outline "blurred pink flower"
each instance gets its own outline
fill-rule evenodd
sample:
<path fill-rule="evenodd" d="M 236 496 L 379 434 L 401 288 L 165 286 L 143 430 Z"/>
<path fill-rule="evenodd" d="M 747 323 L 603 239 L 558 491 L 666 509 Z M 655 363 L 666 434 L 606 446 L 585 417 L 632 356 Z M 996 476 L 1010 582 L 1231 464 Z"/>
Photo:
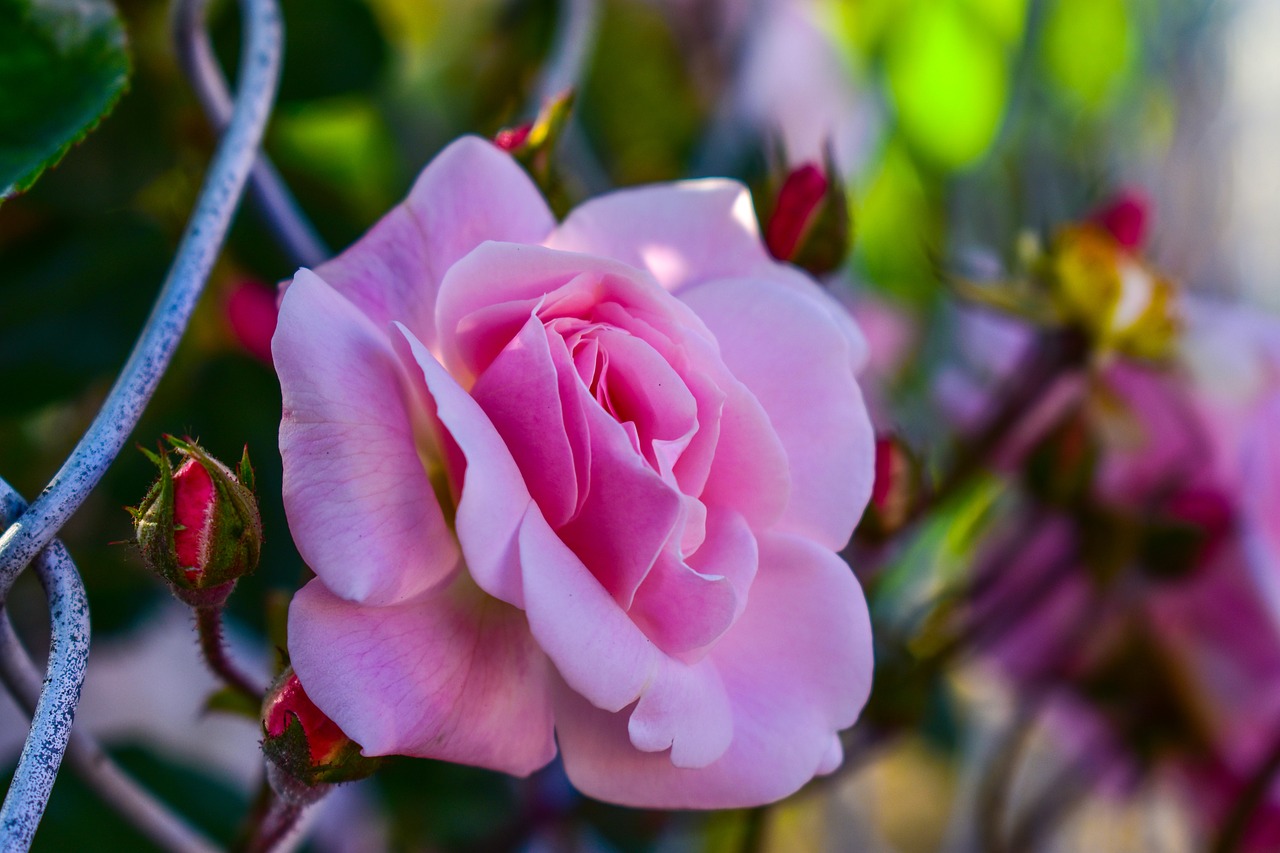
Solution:
<path fill-rule="evenodd" d="M 233 334 L 239 343 L 252 355 L 271 365 L 271 341 L 276 327 L 278 312 L 276 290 L 258 281 L 242 280 L 233 286 L 225 305 L 226 315 Z"/>
<path fill-rule="evenodd" d="M 744 187 L 724 179 L 645 187 L 594 198 L 558 225 L 532 183 L 508 155 L 475 137 L 450 144 L 421 174 L 408 197 L 349 250 L 313 271 L 301 270 L 285 290 L 273 351 L 283 390 L 284 501 L 297 547 L 318 576 L 293 599 L 288 633 L 292 663 L 311 700 L 371 755 L 419 755 L 527 775 L 561 752 L 571 781 L 598 799 L 649 807 L 735 807 L 774 801 L 841 763 L 838 731 L 854 722 L 868 694 L 872 664 L 867 606 L 850 569 L 838 557 L 869 497 L 874 440 L 856 378 L 866 346 L 849 317 L 803 273 L 768 258 Z"/>
<path fill-rule="evenodd" d="M 1001 574 L 974 604 L 975 623 L 1005 622 L 987 651 L 1022 684 L 1067 684 L 1077 691 L 1076 713 L 1087 705 L 1114 725 L 1115 742 L 1143 752 L 1151 746 L 1194 792 L 1207 826 L 1218 824 L 1280 734 L 1280 622 L 1274 602 L 1280 564 L 1280 484 L 1280 322 L 1245 308 L 1192 300 L 1187 311 L 1188 325 L 1178 369 L 1163 372 L 1118 362 L 1101 379 L 1109 402 L 1094 431 L 1103 446 L 1093 492 L 1097 502 L 1118 514 L 1120 529 L 1099 528 L 1099 519 L 1054 516 L 1018 540 L 1013 533 L 988 561 Z M 1249 850 L 1267 850 L 1280 835 L 1280 790 L 1276 790 L 1247 839 Z M 1124 555 L 1123 536 L 1143 535 L 1148 545 L 1122 559 L 1144 563 L 1140 573 L 1128 565 L 1108 567 L 1106 549 Z M 1182 537 L 1177 528 L 1194 531 L 1194 539 L 1152 537 Z"/>
<path fill-rule="evenodd" d="M 1151 206 L 1145 194 L 1135 189 L 1126 189 L 1093 214 L 1093 220 L 1107 230 L 1124 249 L 1131 251 L 1139 250 L 1145 242 L 1149 230 L 1151 215 Z"/>

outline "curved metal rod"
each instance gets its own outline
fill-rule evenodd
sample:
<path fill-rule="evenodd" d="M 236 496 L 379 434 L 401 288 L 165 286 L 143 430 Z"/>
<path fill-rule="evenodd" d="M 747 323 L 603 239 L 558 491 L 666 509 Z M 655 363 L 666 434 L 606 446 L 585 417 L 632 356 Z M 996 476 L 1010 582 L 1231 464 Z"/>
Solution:
<path fill-rule="evenodd" d="M 65 760 L 89 787 L 158 846 L 173 853 L 217 853 L 219 848 L 192 828 L 123 772 L 91 737 L 73 728 L 65 744 Z M 44 679 L 15 634 L 7 612 L 0 607 L 0 679 L 35 722 L 23 753 L 23 761 L 32 747 L 41 718 L 40 702 Z M 13 804 L 16 837 L 10 835 L 8 818 L 0 826 L 0 849 L 8 850 L 14 841 L 30 844 L 29 828 L 33 833 L 49 793 L 46 783 L 51 787 L 57 768 L 35 765 L 24 771 L 21 761 L 3 808 Z M 59 635 L 69 632 L 50 591 L 67 586 L 79 589 L 79 579 L 72 561 L 49 558 L 63 547 L 56 541 L 37 558 L 34 567 L 50 598 L 55 644 Z M 19 516 L 27 504 L 0 478 L 0 519 Z M 88 657 L 88 621 L 84 621 L 84 643 L 73 650 Z M 49 685 L 58 684 L 53 668 L 55 655 L 51 648 Z M 79 679 L 83 681 L 84 663 L 79 664 Z M 40 754 L 48 754 L 47 746 Z M 79 682 L 75 690 L 78 699 Z"/>
<path fill-rule="evenodd" d="M 598 0 L 563 0 L 560 5 L 556 29 L 546 62 L 540 74 L 535 90 L 536 102 L 530 105 L 530 118 L 534 118 L 545 102 L 559 95 L 567 89 L 578 87 L 595 43 L 600 15 Z"/>
<path fill-rule="evenodd" d="M 231 120 L 233 105 L 228 85 L 212 49 L 207 27 L 205 0 L 178 0 L 173 7 L 172 32 L 179 65 L 190 82 L 205 113 L 217 132 L 222 133 Z M 298 266 L 315 267 L 330 257 L 331 253 L 301 209 L 265 153 L 259 152 L 250 171 L 249 192 L 277 241 L 290 257 L 291 262 Z"/>
<path fill-rule="evenodd" d="M 200 196 L 156 304 L 129 359 L 96 418 L 60 470 L 24 514 L 0 536 L 0 599 L 26 565 L 46 546 L 94 488 L 131 433 L 173 355 L 221 247 L 262 138 L 278 81 L 281 47 L 281 24 L 276 0 L 240 0 L 247 38 L 242 55 L 237 96 L 232 118 L 220 143 Z"/>
<path fill-rule="evenodd" d="M 89 646 L 90 630 L 87 599 L 79 576 L 64 547 L 55 542 L 37 557 L 34 567 L 48 599 L 52 632 L 46 677 L 37 691 L 32 724 L 11 783 L 0 810 L 0 849 L 7 851 L 24 851 L 29 848 L 51 792 L 67 744 L 85 675 Z M 11 517 L 21 511 L 21 503 L 5 484 L 4 515 Z M 11 644 L 6 642 L 5 657 L 12 652 Z"/>

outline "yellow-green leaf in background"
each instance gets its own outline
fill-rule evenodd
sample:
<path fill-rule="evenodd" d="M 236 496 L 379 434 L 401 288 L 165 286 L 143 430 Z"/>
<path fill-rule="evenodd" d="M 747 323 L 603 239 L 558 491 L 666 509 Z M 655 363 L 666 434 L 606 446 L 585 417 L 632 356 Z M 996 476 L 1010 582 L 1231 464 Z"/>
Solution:
<path fill-rule="evenodd" d="M 972 165 L 986 153 L 997 135 L 1004 112 L 1008 89 L 1008 51 L 1004 43 L 955 0 L 919 3 L 894 31 L 885 57 L 888 82 L 902 134 L 934 165 L 945 170 L 957 170 Z"/>
<path fill-rule="evenodd" d="M 1086 108 L 1095 109 L 1103 105 L 1113 95 L 1132 61 L 1136 47 L 1130 13 L 1126 0 L 1052 0 L 1045 25 L 1042 49 L 1047 75 L 1069 99 Z"/>

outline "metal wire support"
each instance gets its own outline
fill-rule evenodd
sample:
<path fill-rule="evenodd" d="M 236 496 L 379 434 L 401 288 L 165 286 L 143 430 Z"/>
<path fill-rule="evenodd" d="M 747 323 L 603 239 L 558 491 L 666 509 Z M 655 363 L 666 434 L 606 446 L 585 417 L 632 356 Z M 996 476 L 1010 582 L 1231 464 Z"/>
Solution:
<path fill-rule="evenodd" d="M 56 715 L 65 707 L 74 714 L 85 672 L 89 641 L 87 604 L 77 571 L 60 543 L 56 541 L 35 560 L 34 567 L 49 597 L 53 638 L 48 674 L 43 677 L 15 634 L 7 612 L 0 608 L 0 679 L 33 719 L 33 724 L 0 815 L 0 850 L 25 849 L 31 842 L 57 773 L 57 762 L 48 761 L 49 754 L 63 745 L 67 762 L 94 791 L 161 848 L 176 853 L 216 853 L 218 847 L 190 827 L 120 769 L 91 737 L 67 725 L 58 727 Z M 16 517 L 27 507 L 24 500 L 0 478 L 0 524 L 7 517 Z M 63 695 L 49 697 L 49 687 L 61 691 Z M 42 739 L 41 730 L 52 730 L 52 737 Z"/>
<path fill-rule="evenodd" d="M 221 247 L 258 150 L 278 85 L 281 48 L 281 21 L 275 0 L 240 0 L 247 36 L 242 56 L 235 106 L 198 200 L 156 304 L 129 359 L 96 418 L 60 470 L 24 514 L 0 536 L 0 599 L 4 596 L 21 570 L 52 541 L 57 531 L 81 505 L 125 443 L 173 355 Z M 204 7 L 202 0 L 190 4 Z"/>
<path fill-rule="evenodd" d="M 246 35 L 235 101 L 196 206 L 155 305 L 130 356 L 97 416 L 58 473 L 29 507 L 0 479 L 0 521 L 13 520 L 0 536 L 0 677 L 21 703 L 33 710 L 33 721 L 11 785 L 0 808 L 0 850 L 25 851 L 31 844 L 65 752 L 70 748 L 72 763 L 98 792 L 162 846 L 172 850 L 209 851 L 217 848 L 185 825 L 116 768 L 92 740 L 71 730 L 87 666 L 89 643 L 88 604 L 80 578 L 66 550 L 54 537 L 99 481 L 127 440 L 171 359 L 220 250 L 261 143 L 278 82 L 281 47 L 281 22 L 275 0 L 240 0 Z M 22 648 L 2 607 L 15 578 L 32 564 L 48 598 L 52 635 L 47 671 L 43 679 Z M 204 0 L 183 4 L 198 8 L 197 20 L 203 20 Z"/>
<path fill-rule="evenodd" d="M 233 105 L 227 82 L 213 52 L 206 24 L 207 0 L 179 0 L 173 6 L 172 33 L 179 64 L 192 86 L 206 115 L 218 133 L 225 132 L 231 120 Z M 266 154 L 260 151 L 251 167 L 249 193 L 278 242 L 297 266 L 314 267 L 331 257 L 331 253 L 301 209 Z"/>
<path fill-rule="evenodd" d="M 0 849 L 7 851 L 27 850 L 30 845 L 50 794 L 69 736 L 85 675 L 90 637 L 88 605 L 83 586 L 75 567 L 61 543 L 53 543 L 36 559 L 34 567 L 48 600 L 52 632 L 47 671 L 35 705 L 32 724 L 10 786 L 0 810 Z M 6 485 L 1 516 L 11 517 L 21 511 L 21 504 Z M 3 638 L 5 658 L 14 653 L 16 638 L 10 630 Z"/>

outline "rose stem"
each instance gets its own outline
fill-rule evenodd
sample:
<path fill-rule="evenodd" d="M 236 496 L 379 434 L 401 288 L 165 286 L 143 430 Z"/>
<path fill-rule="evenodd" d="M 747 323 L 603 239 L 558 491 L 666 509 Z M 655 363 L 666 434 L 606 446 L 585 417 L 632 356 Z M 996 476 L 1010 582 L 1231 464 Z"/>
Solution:
<path fill-rule="evenodd" d="M 256 705 L 260 706 L 264 698 L 264 691 L 240 671 L 230 659 L 223 638 L 222 606 L 217 606 L 195 608 L 197 633 L 204 658 L 211 670 L 229 686 L 247 697 Z"/>

